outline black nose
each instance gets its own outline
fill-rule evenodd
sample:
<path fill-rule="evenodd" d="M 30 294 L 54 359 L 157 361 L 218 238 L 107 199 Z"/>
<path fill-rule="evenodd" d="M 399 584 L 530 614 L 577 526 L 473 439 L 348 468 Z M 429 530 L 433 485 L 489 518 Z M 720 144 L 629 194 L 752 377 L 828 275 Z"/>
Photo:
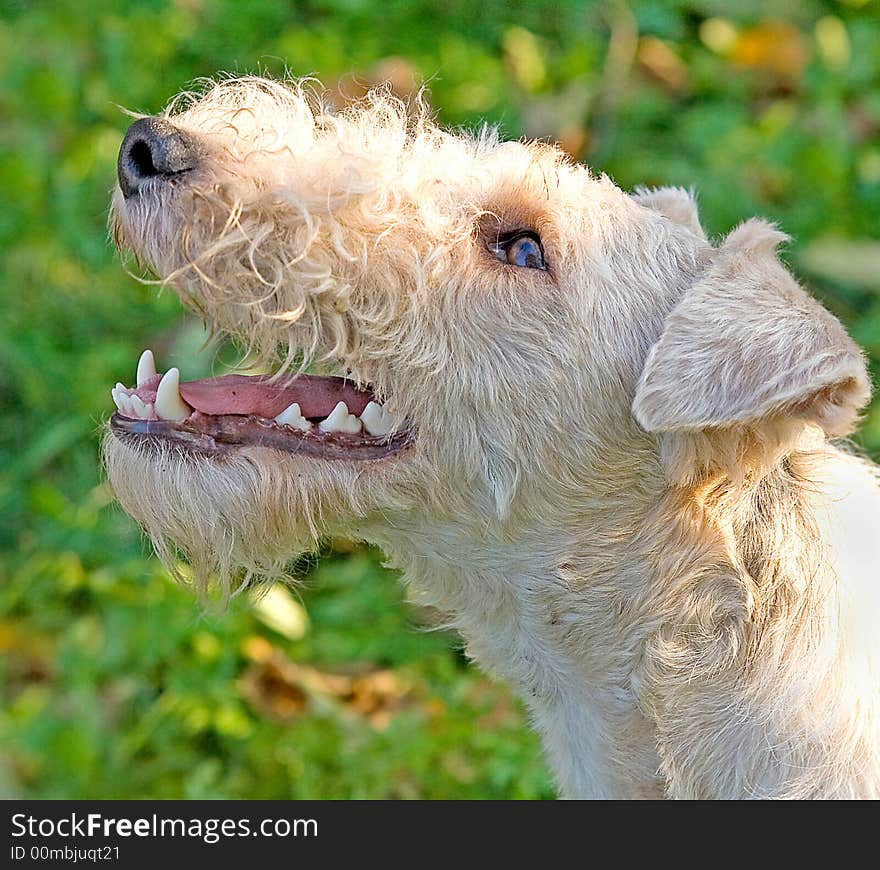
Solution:
<path fill-rule="evenodd" d="M 127 198 L 137 193 L 149 178 L 169 178 L 194 168 L 197 164 L 197 151 L 191 138 L 164 119 L 155 117 L 145 117 L 134 122 L 127 131 L 119 152 L 117 167 L 119 184 L 123 194 Z"/>

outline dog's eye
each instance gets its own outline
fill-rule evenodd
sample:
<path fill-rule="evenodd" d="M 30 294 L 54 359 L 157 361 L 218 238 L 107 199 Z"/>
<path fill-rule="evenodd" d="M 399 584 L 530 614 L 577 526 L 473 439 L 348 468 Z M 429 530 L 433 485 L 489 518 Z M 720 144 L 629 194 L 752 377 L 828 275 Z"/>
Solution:
<path fill-rule="evenodd" d="M 507 238 L 501 238 L 489 247 L 498 259 L 511 265 L 522 267 L 546 270 L 546 266 L 543 249 L 539 238 L 536 234 L 529 232 L 519 232 Z"/>

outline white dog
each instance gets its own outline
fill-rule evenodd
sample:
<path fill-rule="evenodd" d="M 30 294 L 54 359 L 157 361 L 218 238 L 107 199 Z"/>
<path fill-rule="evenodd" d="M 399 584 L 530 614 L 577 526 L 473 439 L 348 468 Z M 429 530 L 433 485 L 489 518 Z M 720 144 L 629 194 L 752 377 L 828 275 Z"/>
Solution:
<path fill-rule="evenodd" d="M 298 86 L 243 78 L 132 126 L 121 148 L 111 224 L 118 245 L 129 248 L 213 328 L 241 339 L 281 374 L 180 383 L 177 369 L 157 375 L 150 353 L 143 356 L 134 389 L 117 385 L 105 460 L 118 497 L 167 557 L 173 544 L 188 557 L 198 582 L 238 583 L 274 573 L 329 532 L 378 542 L 422 599 L 446 613 L 478 663 L 514 685 L 531 710 L 563 795 L 580 797 L 795 798 L 877 796 L 880 789 L 879 640 L 880 490 L 874 468 L 828 438 L 850 434 L 870 394 L 864 359 L 837 320 L 802 290 L 775 256 L 783 235 L 764 221 L 747 221 L 716 246 L 707 241 L 690 195 L 674 188 L 628 195 L 547 145 L 449 133 L 380 92 L 343 114 L 328 114 Z M 334 361 L 347 379 L 297 375 L 302 359 Z"/>

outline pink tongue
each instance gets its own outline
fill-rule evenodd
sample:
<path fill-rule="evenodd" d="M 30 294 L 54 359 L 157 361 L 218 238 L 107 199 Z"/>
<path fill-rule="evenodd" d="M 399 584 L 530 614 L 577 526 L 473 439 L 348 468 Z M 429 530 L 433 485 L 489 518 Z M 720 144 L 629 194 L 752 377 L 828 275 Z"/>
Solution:
<path fill-rule="evenodd" d="M 220 377 L 180 383 L 180 391 L 183 399 L 201 413 L 213 415 L 255 415 L 271 420 L 294 402 L 299 403 L 302 416 L 318 418 L 329 416 L 339 401 L 345 401 L 351 414 L 360 415 L 372 398 L 369 393 L 358 391 L 351 382 L 339 377 L 300 375 L 292 379 L 283 377 L 272 382 L 269 376 L 228 375 Z"/>

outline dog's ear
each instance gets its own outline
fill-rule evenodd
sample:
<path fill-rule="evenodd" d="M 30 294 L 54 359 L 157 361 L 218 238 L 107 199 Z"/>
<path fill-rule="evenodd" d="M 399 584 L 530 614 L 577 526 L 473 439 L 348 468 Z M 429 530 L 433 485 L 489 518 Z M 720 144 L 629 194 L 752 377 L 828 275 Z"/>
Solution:
<path fill-rule="evenodd" d="M 699 237 L 705 239 L 706 235 L 700 223 L 697 205 L 692 193 L 680 187 L 670 187 L 650 188 L 638 187 L 633 194 L 633 199 L 639 204 L 662 214 L 675 223 L 686 227 Z"/>
<path fill-rule="evenodd" d="M 800 287 L 775 256 L 775 247 L 787 237 L 765 221 L 751 220 L 733 231 L 717 250 L 709 270 L 668 315 L 660 338 L 649 353 L 634 397 L 633 412 L 640 425 L 649 432 L 696 436 L 688 440 L 691 468 L 686 470 L 681 438 L 674 450 L 668 438 L 665 446 L 676 467 L 674 477 L 692 477 L 713 464 L 713 454 L 727 451 L 727 461 L 742 461 L 750 445 L 775 443 L 777 453 L 809 423 L 821 427 L 829 436 L 850 434 L 871 391 L 863 354 L 846 333 L 840 322 Z"/>

